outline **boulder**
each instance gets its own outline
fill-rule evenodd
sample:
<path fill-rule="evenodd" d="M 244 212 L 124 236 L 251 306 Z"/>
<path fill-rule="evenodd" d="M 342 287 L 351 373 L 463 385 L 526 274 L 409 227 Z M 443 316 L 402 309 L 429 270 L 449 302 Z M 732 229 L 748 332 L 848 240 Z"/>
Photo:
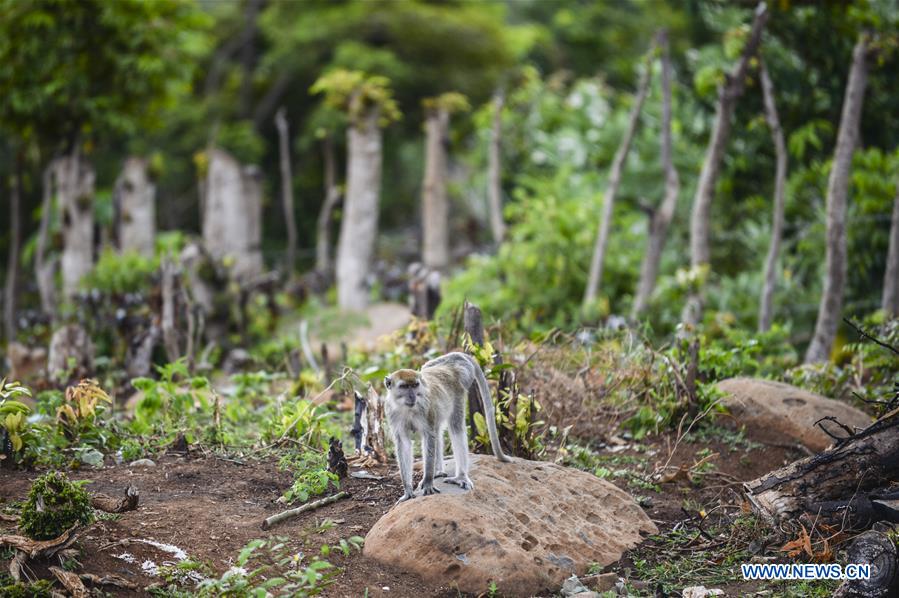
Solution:
<path fill-rule="evenodd" d="M 629 495 L 612 484 L 587 473 L 551 463 L 515 459 L 514 463 L 503 463 L 491 457 L 473 456 L 472 478 L 476 488 L 466 493 L 439 480 L 437 486 L 443 493 L 400 503 L 381 518 L 366 536 L 364 552 L 370 558 L 416 574 L 433 583 L 457 587 L 460 592 L 476 594 L 486 591 L 492 580 L 502 595 L 531 596 L 545 590 L 556 591 L 571 575 L 583 575 L 594 562 L 603 567 L 618 560 L 623 552 L 639 544 L 645 534 L 658 533 L 655 525 Z"/>
<path fill-rule="evenodd" d="M 745 378 L 733 378 L 718 383 L 718 387 L 728 395 L 722 403 L 741 425 L 745 424 L 750 431 L 752 439 L 761 441 L 798 442 L 814 452 L 821 452 L 834 441 L 814 423 L 824 417 L 832 416 L 847 426 L 861 429 L 873 423 L 870 416 L 852 406 L 784 383 L 761 379 Z M 832 424 L 828 429 L 844 434 Z"/>

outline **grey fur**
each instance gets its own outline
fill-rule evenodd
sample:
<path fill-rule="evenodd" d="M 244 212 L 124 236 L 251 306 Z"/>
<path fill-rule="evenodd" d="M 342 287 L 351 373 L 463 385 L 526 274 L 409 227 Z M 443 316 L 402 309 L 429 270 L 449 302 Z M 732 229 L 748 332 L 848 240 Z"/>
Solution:
<path fill-rule="evenodd" d="M 486 378 L 478 363 L 467 353 L 453 352 L 427 362 L 418 373 L 412 370 L 399 370 L 384 379 L 387 389 L 386 416 L 395 440 L 397 458 L 404 489 L 403 501 L 414 497 L 411 480 L 412 464 L 411 437 L 416 430 L 422 437 L 422 453 L 424 457 L 424 475 L 418 489 L 425 495 L 440 493 L 433 485 L 434 478 L 444 474 L 443 469 L 443 431 L 448 428 L 456 467 L 455 475 L 445 480 L 465 488 L 474 488 L 470 477 L 465 412 L 467 390 L 476 383 L 483 400 L 486 421 L 494 455 L 502 462 L 512 461 L 502 452 L 495 423 L 494 406 Z"/>

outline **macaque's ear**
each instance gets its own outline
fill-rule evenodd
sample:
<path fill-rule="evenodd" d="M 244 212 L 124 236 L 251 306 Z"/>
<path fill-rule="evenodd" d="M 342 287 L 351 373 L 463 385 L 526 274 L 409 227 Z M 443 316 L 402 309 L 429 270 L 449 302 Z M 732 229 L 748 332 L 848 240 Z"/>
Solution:
<path fill-rule="evenodd" d="M 385 376 L 384 381 L 385 388 L 390 389 L 392 384 L 391 376 L 387 375 L 389 376 Z"/>

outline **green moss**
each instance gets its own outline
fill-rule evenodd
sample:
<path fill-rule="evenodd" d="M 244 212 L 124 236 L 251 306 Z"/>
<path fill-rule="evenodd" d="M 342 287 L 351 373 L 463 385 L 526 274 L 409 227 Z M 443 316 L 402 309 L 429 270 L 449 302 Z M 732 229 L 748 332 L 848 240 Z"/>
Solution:
<path fill-rule="evenodd" d="M 89 494 L 80 484 L 71 482 L 63 472 L 50 472 L 38 478 L 31 487 L 28 498 L 21 512 L 20 529 L 29 537 L 36 540 L 49 540 L 57 537 L 77 523 L 86 524 L 92 522 L 94 517 Z"/>
<path fill-rule="evenodd" d="M 3 576 L 0 580 L 0 596 L 7 598 L 51 598 L 53 589 L 52 582 L 46 580 L 38 580 L 31 584 L 17 583 L 4 583 L 13 581 L 7 576 Z"/>

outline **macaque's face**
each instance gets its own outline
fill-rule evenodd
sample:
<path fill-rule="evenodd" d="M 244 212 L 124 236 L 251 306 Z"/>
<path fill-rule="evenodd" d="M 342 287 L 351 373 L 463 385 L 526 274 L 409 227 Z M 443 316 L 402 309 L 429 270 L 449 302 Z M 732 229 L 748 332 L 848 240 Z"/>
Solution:
<path fill-rule="evenodd" d="M 404 369 L 394 372 L 385 378 L 385 387 L 387 388 L 390 398 L 400 404 L 404 404 L 408 407 L 414 407 L 424 394 L 424 387 L 417 372 L 413 370 Z"/>

